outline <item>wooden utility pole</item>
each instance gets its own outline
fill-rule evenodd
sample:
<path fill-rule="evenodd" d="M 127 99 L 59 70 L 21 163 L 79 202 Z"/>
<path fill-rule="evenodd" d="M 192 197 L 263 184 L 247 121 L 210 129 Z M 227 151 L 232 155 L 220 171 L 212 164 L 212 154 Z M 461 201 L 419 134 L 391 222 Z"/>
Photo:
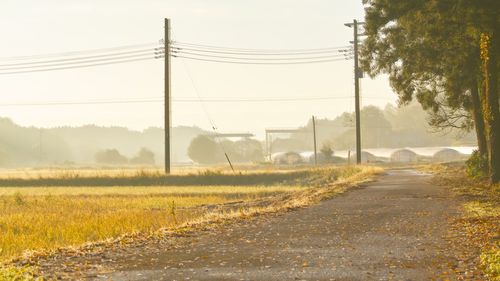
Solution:
<path fill-rule="evenodd" d="M 42 162 L 42 150 L 43 152 L 42 143 L 42 128 L 40 128 L 39 131 L 39 162 L 40 166 Z"/>
<path fill-rule="evenodd" d="M 365 23 L 360 23 L 356 20 L 353 20 L 353 23 L 344 24 L 349 27 L 353 27 L 354 33 L 354 39 L 353 43 L 354 47 L 354 71 L 355 93 L 355 104 L 356 126 L 356 163 L 359 164 L 361 163 L 361 140 L 360 117 L 360 104 L 359 83 L 359 79 L 362 75 L 358 65 L 358 25 Z"/>
<path fill-rule="evenodd" d="M 312 116 L 313 133 L 314 147 L 314 164 L 317 165 L 317 149 L 316 132 L 316 127 L 315 118 L 316 117 Z"/>
<path fill-rule="evenodd" d="M 170 54 L 170 20 L 167 18 L 165 18 L 165 27 L 164 50 L 164 60 L 165 58 L 164 67 L 164 101 L 165 111 L 164 115 L 165 141 L 165 173 L 170 175 L 171 169 L 171 142 L 170 144 L 171 136 L 171 77 Z"/>

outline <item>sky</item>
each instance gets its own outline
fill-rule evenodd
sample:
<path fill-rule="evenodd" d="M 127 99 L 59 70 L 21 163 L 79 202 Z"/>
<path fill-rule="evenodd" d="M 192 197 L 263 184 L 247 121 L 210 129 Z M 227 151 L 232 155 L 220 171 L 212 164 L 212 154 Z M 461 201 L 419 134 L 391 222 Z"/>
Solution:
<path fill-rule="evenodd" d="M 0 64 L 5 63 L 2 58 L 95 49 L 158 42 L 163 38 L 164 18 L 170 18 L 172 39 L 177 42 L 182 42 L 241 48 L 270 49 L 303 49 L 347 46 L 352 38 L 352 30 L 343 24 L 364 17 L 362 1 L 318 0 L 134 0 L 1 0 L 0 5 Z M 291 128 L 303 125 L 314 115 L 318 118 L 333 118 L 345 111 L 354 111 L 353 62 L 348 60 L 318 64 L 277 66 L 220 64 L 174 58 L 172 62 L 172 126 L 195 125 L 205 129 L 215 126 L 219 132 L 251 132 L 262 138 L 265 128 Z M 163 102 L 150 103 L 81 105 L 6 106 L 13 103 L 79 102 L 93 100 L 113 100 L 159 98 L 163 97 L 163 61 L 156 60 L 87 68 L 24 74 L 0 75 L 0 117 L 7 117 L 24 126 L 50 127 L 92 124 L 104 126 L 123 126 L 138 131 L 152 126 L 163 127 Z M 396 101 L 396 95 L 391 91 L 386 75 L 373 80 L 367 77 L 361 80 L 362 105 L 374 105 L 382 107 Z M 184 99 L 247 99 L 312 98 L 308 100 L 289 101 L 188 102 Z M 326 101 L 317 97 L 333 97 Z"/>

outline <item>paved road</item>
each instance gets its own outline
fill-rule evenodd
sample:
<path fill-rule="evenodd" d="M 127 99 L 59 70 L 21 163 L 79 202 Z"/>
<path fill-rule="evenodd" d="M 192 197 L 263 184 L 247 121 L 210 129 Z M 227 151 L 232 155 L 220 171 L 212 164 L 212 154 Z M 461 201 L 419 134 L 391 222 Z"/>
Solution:
<path fill-rule="evenodd" d="M 174 248 L 163 249 L 159 246 L 155 253 L 132 254 L 114 260 L 114 272 L 97 277 L 97 279 L 128 280 L 428 280 L 441 279 L 440 275 L 453 260 L 446 248 L 446 243 L 442 238 L 446 232 L 448 218 L 456 212 L 453 201 L 442 187 L 433 186 L 429 182 L 430 177 L 410 170 L 394 170 L 370 184 L 314 206 L 273 217 L 264 217 L 226 227 L 214 233 L 205 233 L 198 236 L 185 238 L 184 242 Z"/>

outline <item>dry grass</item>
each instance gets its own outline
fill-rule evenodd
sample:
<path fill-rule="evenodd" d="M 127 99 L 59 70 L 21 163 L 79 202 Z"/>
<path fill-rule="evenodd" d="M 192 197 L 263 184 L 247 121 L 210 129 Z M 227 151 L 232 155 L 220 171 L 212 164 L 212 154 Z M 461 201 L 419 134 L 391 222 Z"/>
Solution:
<path fill-rule="evenodd" d="M 0 268 L 0 281 L 41 281 L 45 280 L 41 277 L 36 277 L 36 273 L 33 269 L 32 267 L 20 267 L 8 266 L 10 267 Z"/>
<path fill-rule="evenodd" d="M 77 246 L 87 242 L 108 240 L 132 233 L 152 234 L 160 230 L 180 228 L 199 223 L 266 212 L 271 212 L 308 205 L 321 199 L 341 191 L 351 183 L 379 171 L 374 168 L 336 168 L 292 171 L 273 173 L 269 171 L 254 171 L 247 173 L 251 180 L 261 184 L 253 185 L 143 186 L 96 186 L 80 187 L 76 186 L 24 187 L 0 187 L 0 261 L 20 256 L 24 252 L 56 249 L 62 247 Z M 187 181 L 197 181 L 211 176 L 224 182 L 231 181 L 241 181 L 236 175 L 217 172 L 204 172 L 192 175 L 187 174 L 178 177 Z M 262 202 L 258 204 L 241 205 L 217 208 L 222 205 L 235 202 Z M 136 171 L 133 175 L 141 180 L 152 176 Z M 67 182 L 66 178 L 57 178 L 54 173 L 50 175 L 54 181 Z M 121 179 L 117 174 L 101 176 L 107 179 Z M 332 182 L 337 182 L 336 188 L 329 187 Z M 39 182 L 44 183 L 45 175 Z"/>
<path fill-rule="evenodd" d="M 102 171 L 96 170 L 32 170 L 21 173 L 17 173 L 10 171 L 3 176 L 0 175 L 0 187 L 17 187 L 50 186 L 83 187 L 96 186 L 100 187 L 107 186 L 158 186 L 227 185 L 275 185 L 279 184 L 308 185 L 303 179 L 309 179 L 318 175 L 318 171 L 323 169 L 302 169 L 278 170 L 266 170 L 258 169 L 234 172 L 223 169 L 199 170 L 183 173 L 175 173 L 170 175 L 166 175 L 161 171 L 156 169 L 124 170 L 106 170 Z M 337 177 L 336 172 L 342 169 L 333 169 L 330 174 Z"/>
<path fill-rule="evenodd" d="M 157 167 L 132 167 L 94 167 L 72 168 L 57 167 L 49 168 L 28 168 L 6 169 L 0 169 L 0 179 L 33 179 L 52 178 L 56 179 L 75 178 L 99 178 L 148 177 L 163 177 L 165 169 Z M 240 165 L 235 167 L 236 174 L 286 173 L 303 170 L 309 170 L 309 167 L 282 167 L 278 168 L 272 165 L 267 166 L 247 165 Z M 225 166 L 203 167 L 172 167 L 171 174 L 175 176 L 190 175 L 215 174 L 235 174 L 232 170 Z"/>
<path fill-rule="evenodd" d="M 500 281 L 500 184 L 494 185 L 488 184 L 486 180 L 468 178 L 465 174 L 465 170 L 463 166 L 457 165 L 450 166 L 442 165 L 425 166 L 426 171 L 431 171 L 437 175 L 435 179 L 437 183 L 450 187 L 454 193 L 464 199 L 463 208 L 463 215 L 455 224 L 455 230 L 461 234 L 465 233 L 464 241 L 454 241 L 469 249 L 476 248 L 480 249 L 480 257 L 475 257 L 479 262 L 485 274 L 489 280 Z M 460 234 L 455 236 L 463 237 Z"/>
<path fill-rule="evenodd" d="M 205 205 L 213 205 L 226 203 L 238 200 L 245 201 L 255 200 L 262 197 L 300 190 L 300 187 L 248 187 L 225 187 L 195 187 L 183 188 L 175 187 L 171 191 L 166 188 L 155 187 L 150 191 L 146 188 L 126 188 L 122 190 L 118 188 L 103 188 L 93 187 L 87 191 L 83 188 L 40 188 L 12 188 L 6 191 L 3 187 L 0 192 L 5 195 L 0 196 L 0 260 L 21 254 L 24 250 L 48 249 L 71 245 L 76 245 L 89 241 L 96 241 L 106 239 L 130 232 L 150 232 L 163 227 L 173 227 L 179 224 L 195 219 L 201 215 L 194 207 Z M 76 191 L 78 195 L 72 195 Z"/>
<path fill-rule="evenodd" d="M 4 197 L 17 195 L 22 197 L 29 196 L 41 196 L 45 197 L 66 196 L 82 197 L 85 196 L 110 196 L 114 197 L 123 196 L 131 197 L 136 196 L 152 195 L 159 196 L 178 196 L 182 197 L 195 196 L 206 196 L 210 195 L 217 196 L 229 196 L 234 195 L 234 199 L 242 196 L 246 197 L 253 195 L 259 197 L 277 194 L 284 192 L 293 192 L 304 188 L 304 186 L 294 186 L 280 185 L 278 186 L 148 186 L 98 187 L 94 186 L 80 187 L 0 187 L 0 200 Z"/>

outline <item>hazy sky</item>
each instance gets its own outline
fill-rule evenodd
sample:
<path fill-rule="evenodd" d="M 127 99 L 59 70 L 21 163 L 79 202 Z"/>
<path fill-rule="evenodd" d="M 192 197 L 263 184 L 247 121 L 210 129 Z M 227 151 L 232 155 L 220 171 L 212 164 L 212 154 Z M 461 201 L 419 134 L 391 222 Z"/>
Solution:
<path fill-rule="evenodd" d="M 362 1 L 318 0 L 126 0 L 1 0 L 0 5 L 0 57 L 18 56 L 93 49 L 156 42 L 163 38 L 163 18 L 171 18 L 173 40 L 184 42 L 246 48 L 275 48 L 279 49 L 316 48 L 347 45 L 352 38 L 352 30 L 342 24 L 363 17 Z M 246 102 L 204 103 L 206 111 L 221 132 L 254 132 L 261 136 L 266 127 L 292 127 L 304 124 L 311 115 L 332 118 L 344 111 L 353 111 L 352 60 L 311 65 L 275 66 L 219 64 L 174 59 L 172 67 L 173 99 L 196 98 L 195 87 L 201 97 L 206 99 L 225 98 L 336 97 L 331 100 L 323 100 L 284 102 Z M 161 60 L 82 69 L 0 76 L 0 116 L 10 117 L 19 124 L 46 127 L 89 124 L 124 126 L 138 130 L 153 126 L 163 126 L 163 106 L 161 102 L 153 103 L 101 105 L 27 106 L 21 107 L 5 106 L 6 103 L 103 100 L 163 97 L 163 65 Z M 210 127 L 207 115 L 199 102 L 173 102 L 173 125 L 196 125 L 206 129 Z M 361 85 L 363 105 L 372 104 L 381 106 L 396 101 L 385 76 L 374 80 L 364 78 Z M 191 73 L 194 85 L 187 73 Z"/>

